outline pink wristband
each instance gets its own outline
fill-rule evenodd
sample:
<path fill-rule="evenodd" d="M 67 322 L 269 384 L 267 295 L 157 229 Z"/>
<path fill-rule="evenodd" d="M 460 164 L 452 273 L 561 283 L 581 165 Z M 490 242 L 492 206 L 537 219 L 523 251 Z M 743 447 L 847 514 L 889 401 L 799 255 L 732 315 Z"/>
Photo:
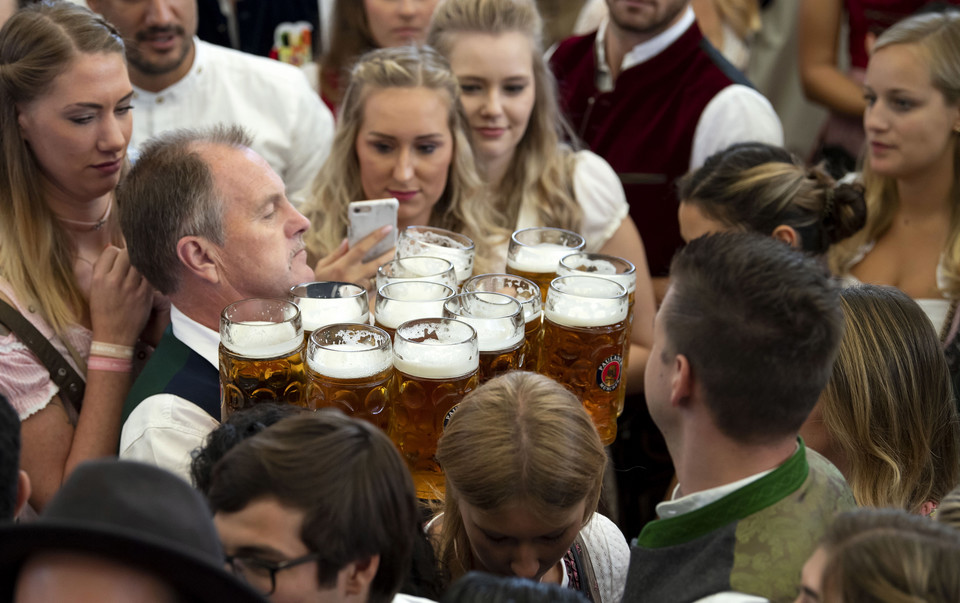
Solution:
<path fill-rule="evenodd" d="M 132 371 L 132 364 L 131 360 L 124 360 L 101 356 L 93 355 L 89 357 L 87 365 L 89 370 L 126 373 Z"/>

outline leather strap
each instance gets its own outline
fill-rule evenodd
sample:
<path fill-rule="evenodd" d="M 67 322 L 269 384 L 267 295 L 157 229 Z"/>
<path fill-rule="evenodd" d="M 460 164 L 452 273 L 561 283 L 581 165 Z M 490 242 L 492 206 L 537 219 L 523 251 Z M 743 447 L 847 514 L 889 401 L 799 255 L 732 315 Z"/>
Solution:
<path fill-rule="evenodd" d="M 60 388 L 59 396 L 65 401 L 69 402 L 79 413 L 85 389 L 85 381 L 57 350 L 44 335 L 37 330 L 19 311 L 4 300 L 0 299 L 0 324 L 4 325 L 18 337 L 24 345 L 34 353 L 49 372 L 51 380 Z"/>
<path fill-rule="evenodd" d="M 591 558 L 581 534 L 578 533 L 570 550 L 571 550 L 580 577 L 581 589 L 581 594 L 585 595 L 592 603 L 608 603 L 603 601 Z"/>

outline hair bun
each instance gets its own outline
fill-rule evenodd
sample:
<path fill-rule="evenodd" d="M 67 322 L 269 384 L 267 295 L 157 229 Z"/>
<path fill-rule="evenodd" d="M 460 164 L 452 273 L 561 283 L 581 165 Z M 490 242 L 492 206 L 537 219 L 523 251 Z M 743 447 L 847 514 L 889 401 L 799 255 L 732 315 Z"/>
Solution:
<path fill-rule="evenodd" d="M 866 201 L 864 195 L 864 187 L 860 184 L 852 184 L 842 183 L 825 191 L 826 202 L 824 208 L 823 225 L 831 245 L 851 236 L 860 230 L 865 226 L 867 216 Z"/>

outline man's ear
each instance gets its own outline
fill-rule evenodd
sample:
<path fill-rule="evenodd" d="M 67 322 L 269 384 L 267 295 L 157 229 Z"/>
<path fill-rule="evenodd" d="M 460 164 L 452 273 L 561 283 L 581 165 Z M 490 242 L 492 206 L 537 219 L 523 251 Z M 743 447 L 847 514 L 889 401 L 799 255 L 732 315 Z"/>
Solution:
<path fill-rule="evenodd" d="M 177 256 L 187 271 L 196 277 L 212 284 L 220 283 L 219 260 L 219 248 L 203 237 L 193 236 L 185 236 L 177 242 Z"/>
<path fill-rule="evenodd" d="M 781 241 L 789 245 L 795 249 L 800 249 L 801 245 L 800 237 L 799 236 L 795 229 L 787 225 L 778 225 L 773 231 L 771 235 L 774 239 Z"/>
<path fill-rule="evenodd" d="M 28 474 L 24 471 L 20 469 L 18 476 L 17 498 L 14 510 L 14 517 L 17 517 L 29 499 L 32 489 L 30 480 Z"/>
<path fill-rule="evenodd" d="M 671 394 L 670 403 L 674 406 L 681 406 L 685 405 L 693 390 L 693 375 L 692 368 L 689 361 L 685 355 L 680 354 L 675 356 L 674 361 L 674 366 L 673 377 L 671 381 Z"/>
<path fill-rule="evenodd" d="M 378 554 L 349 563 L 341 572 L 346 572 L 346 580 L 345 587 L 347 595 L 359 597 L 365 601 L 369 595 L 370 585 L 375 577 L 379 567 L 380 556 Z"/>

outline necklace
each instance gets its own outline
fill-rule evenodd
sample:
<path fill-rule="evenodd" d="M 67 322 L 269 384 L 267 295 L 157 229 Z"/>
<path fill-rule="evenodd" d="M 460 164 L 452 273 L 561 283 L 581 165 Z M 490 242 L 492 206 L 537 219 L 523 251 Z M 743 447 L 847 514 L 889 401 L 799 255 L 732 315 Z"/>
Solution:
<path fill-rule="evenodd" d="M 81 231 L 98 231 L 104 226 L 108 219 L 112 208 L 112 198 L 108 200 L 107 206 L 101 218 L 95 221 L 84 221 L 68 219 L 54 214 L 59 221 L 72 230 Z"/>

